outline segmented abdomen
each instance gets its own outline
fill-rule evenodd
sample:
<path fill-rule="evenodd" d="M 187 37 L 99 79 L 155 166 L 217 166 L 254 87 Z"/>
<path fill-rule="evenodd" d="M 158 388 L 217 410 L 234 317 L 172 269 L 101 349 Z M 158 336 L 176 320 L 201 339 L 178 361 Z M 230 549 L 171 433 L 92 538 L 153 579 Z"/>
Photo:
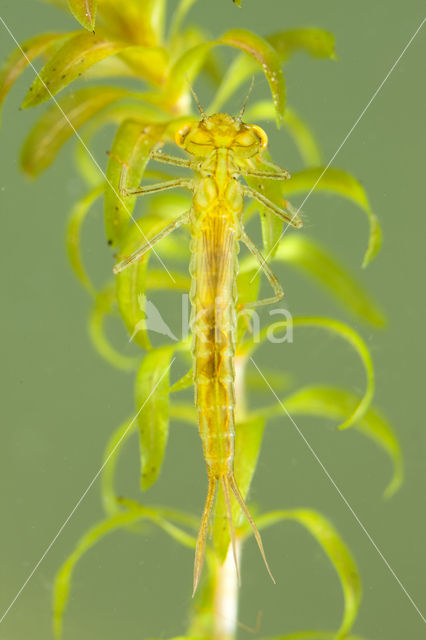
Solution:
<path fill-rule="evenodd" d="M 207 215 L 194 215 L 191 231 L 191 259 L 190 270 L 192 278 L 191 295 L 192 310 L 191 323 L 193 342 L 195 401 L 199 416 L 199 430 L 203 445 L 204 455 L 209 471 L 217 478 L 232 471 L 233 464 L 235 428 L 234 421 L 234 381 L 235 377 L 234 366 L 236 322 L 236 278 L 238 266 L 237 258 L 239 246 L 239 225 L 232 214 L 219 205 L 210 209 Z"/>

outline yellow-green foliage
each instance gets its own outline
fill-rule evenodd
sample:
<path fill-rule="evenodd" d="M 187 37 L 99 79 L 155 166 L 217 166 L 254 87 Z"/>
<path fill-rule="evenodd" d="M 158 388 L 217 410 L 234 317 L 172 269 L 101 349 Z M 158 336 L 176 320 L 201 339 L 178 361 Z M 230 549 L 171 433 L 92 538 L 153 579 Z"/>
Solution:
<path fill-rule="evenodd" d="M 133 339 L 142 351 L 139 358 L 121 354 L 109 340 L 103 328 L 108 315 L 119 315 L 130 336 L 144 319 L 145 292 L 172 288 L 187 293 L 189 246 L 170 238 L 158 251 L 181 265 L 173 270 L 171 279 L 158 265 L 154 269 L 148 257 L 119 274 L 114 283 L 108 273 L 106 285 L 98 291 L 87 272 L 80 249 L 85 219 L 97 199 L 104 196 L 106 240 L 119 255 L 128 255 L 141 243 L 141 236 L 152 237 L 173 216 L 189 204 L 185 195 L 167 196 L 167 207 L 156 207 L 166 196 L 156 196 L 136 210 L 135 198 L 122 199 L 118 187 L 123 164 L 129 165 L 126 187 L 131 188 L 161 174 L 149 159 L 154 146 L 170 141 L 182 120 L 195 119 L 189 86 L 201 73 L 216 86 L 210 112 L 226 108 L 226 102 L 252 76 L 265 73 L 272 99 L 249 104 L 245 116 L 248 121 L 273 120 L 288 130 L 296 143 L 305 168 L 283 184 L 265 180 L 260 186 L 272 201 L 280 202 L 290 194 L 307 194 L 314 188 L 349 199 L 369 216 L 370 234 L 364 265 L 374 257 L 380 246 L 380 228 L 364 190 L 353 176 L 337 169 L 323 169 L 321 154 L 310 128 L 293 109 L 287 108 L 283 66 L 299 50 L 315 58 L 336 59 L 332 34 L 316 28 L 279 31 L 265 38 L 239 28 L 211 38 L 196 25 L 186 25 L 187 14 L 195 0 L 181 0 L 165 33 L 166 0 L 69 0 L 58 4 L 70 9 L 83 28 L 69 33 L 51 33 L 33 36 L 7 59 L 0 76 L 0 104 L 23 69 L 38 56 L 45 64 L 26 94 L 21 107 L 30 108 L 47 101 L 51 103 L 28 135 L 21 152 L 21 168 L 30 176 L 38 176 L 55 160 L 60 149 L 77 132 L 76 162 L 88 191 L 74 206 L 68 224 L 67 245 L 71 266 L 93 300 L 89 331 L 96 349 L 111 364 L 123 370 L 137 369 L 135 397 L 138 418 L 126 421 L 113 435 L 106 451 L 102 488 L 106 519 L 92 528 L 81 540 L 58 573 L 54 595 L 55 634 L 60 636 L 74 565 L 93 544 L 107 534 L 145 519 L 164 529 L 181 544 L 193 546 L 199 518 L 160 507 L 148 508 L 129 500 L 117 499 L 114 489 L 116 462 L 125 441 L 139 427 L 140 437 L 142 490 L 150 487 L 161 472 L 170 420 L 175 417 L 196 425 L 194 406 L 178 402 L 175 395 L 192 384 L 188 341 L 152 347 L 147 329 L 142 326 Z M 381 414 L 371 407 L 374 385 L 373 364 L 366 344 L 351 327 L 329 317 L 294 318 L 294 326 L 323 328 L 348 341 L 362 361 L 367 379 L 365 395 L 359 397 L 344 389 L 316 385 L 293 391 L 282 399 L 289 413 L 323 416 L 364 433 L 390 455 L 395 473 L 385 495 L 395 492 L 402 479 L 402 461 L 397 439 Z M 265 254 L 304 273 L 362 320 L 378 327 L 385 323 L 380 310 L 343 266 L 325 249 L 304 234 L 281 237 L 282 224 L 255 205 L 246 214 L 260 213 Z M 361 595 L 360 581 L 354 559 L 333 527 L 322 515 L 305 509 L 262 514 L 256 519 L 260 528 L 291 518 L 307 528 L 322 547 L 338 573 L 344 596 L 342 624 L 337 632 L 308 631 L 279 637 L 283 640 L 347 638 L 355 618 Z M 279 404 L 256 411 L 246 410 L 237 427 L 235 470 L 241 491 L 246 496 L 253 476 L 266 421 L 283 410 Z M 238 283 L 240 303 L 257 296 L 259 280 L 252 257 L 242 259 Z M 116 131 L 105 168 L 100 168 L 89 151 L 93 136 L 112 122 Z M 211 637 L 210 619 L 194 609 L 186 640 Z M 229 546 L 229 536 L 217 525 L 208 563 L 211 569 Z M 245 325 L 240 327 L 237 357 L 245 360 L 262 343 L 252 343 Z M 176 358 L 187 363 L 188 373 L 171 387 L 168 374 Z M 214 52 L 222 46 L 235 50 L 235 58 L 225 73 Z M 200 597 L 208 609 L 214 575 L 213 570 Z M 224 515 L 224 504 L 219 499 L 216 507 L 217 523 Z M 70 85 L 84 75 L 85 87 Z M 238 529 L 241 539 L 251 534 L 245 527 Z M 279 383 L 283 381 L 283 372 L 272 374 Z M 247 376 L 247 388 L 257 383 Z M 236 523 L 240 512 L 235 508 Z"/>

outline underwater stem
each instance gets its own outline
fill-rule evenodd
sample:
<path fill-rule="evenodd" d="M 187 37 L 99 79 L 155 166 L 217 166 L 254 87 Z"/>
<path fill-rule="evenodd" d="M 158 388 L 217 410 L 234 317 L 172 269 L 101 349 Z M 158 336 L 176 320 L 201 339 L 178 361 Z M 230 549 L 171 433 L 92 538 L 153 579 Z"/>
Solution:
<path fill-rule="evenodd" d="M 216 575 L 214 596 L 213 603 L 214 612 L 213 629 L 213 640 L 234 640 L 236 634 L 238 614 L 238 578 L 231 546 L 230 546 L 224 563 L 218 566 Z M 240 558 L 241 546 L 237 540 L 237 552 Z"/>
<path fill-rule="evenodd" d="M 236 637 L 238 614 L 238 603 L 239 591 L 238 576 L 236 570 L 231 546 L 230 546 L 224 563 L 218 566 L 215 578 L 213 601 L 214 618 L 213 623 L 213 636 L 214 640 L 232 640 Z M 245 386 L 245 369 L 247 362 L 246 357 L 235 357 L 235 412 L 236 422 L 243 419 L 246 409 Z M 237 553 L 239 563 L 241 556 L 241 544 L 237 537 Z"/>

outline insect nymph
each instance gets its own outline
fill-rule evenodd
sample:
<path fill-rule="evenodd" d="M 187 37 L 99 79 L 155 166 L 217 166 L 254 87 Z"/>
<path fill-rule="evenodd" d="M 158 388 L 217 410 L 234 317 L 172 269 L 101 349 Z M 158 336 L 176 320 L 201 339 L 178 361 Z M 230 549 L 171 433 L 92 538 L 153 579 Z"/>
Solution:
<path fill-rule="evenodd" d="M 273 303 L 283 296 L 282 288 L 259 251 L 245 232 L 243 223 L 244 197 L 254 198 L 265 208 L 293 226 L 301 227 L 300 218 L 268 200 L 259 192 L 242 183 L 238 178 L 247 176 L 259 178 L 284 180 L 290 177 L 288 172 L 270 163 L 263 163 L 258 169 L 255 164 L 267 147 L 267 136 L 259 126 L 242 123 L 243 107 L 238 117 L 220 113 L 207 117 L 197 101 L 202 121 L 188 123 L 180 128 L 175 137 L 176 144 L 190 154 L 190 159 L 177 158 L 155 151 L 151 155 L 157 161 L 188 168 L 195 172 L 195 178 L 179 179 L 130 190 L 125 190 L 126 168 L 122 172 L 120 188 L 122 196 L 148 194 L 175 187 L 186 187 L 193 192 L 192 207 L 169 224 L 148 243 L 117 264 L 114 269 L 116 274 L 138 260 L 166 235 L 183 224 L 189 224 L 191 235 L 191 256 L 190 271 L 192 278 L 191 294 L 195 401 L 199 419 L 199 428 L 208 474 L 208 491 L 197 542 L 194 570 L 194 593 L 199 582 L 203 563 L 210 514 L 218 484 L 224 495 L 236 568 L 238 573 L 236 542 L 231 509 L 231 494 L 235 497 L 251 525 L 261 553 L 271 578 L 260 535 L 239 491 L 234 475 L 234 438 L 235 380 L 234 361 L 236 345 L 236 308 L 237 298 L 236 283 L 239 243 L 243 242 L 256 258 L 274 290 L 274 297 L 246 304 L 251 307 Z"/>

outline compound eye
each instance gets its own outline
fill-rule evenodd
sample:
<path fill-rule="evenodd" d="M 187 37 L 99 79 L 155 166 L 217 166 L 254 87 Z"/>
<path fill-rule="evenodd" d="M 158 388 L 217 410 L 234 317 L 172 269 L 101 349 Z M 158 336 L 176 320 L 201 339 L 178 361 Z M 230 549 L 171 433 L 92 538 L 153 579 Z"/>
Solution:
<path fill-rule="evenodd" d="M 253 125 L 252 124 L 251 129 L 255 135 L 259 140 L 260 144 L 260 151 L 264 151 L 267 146 L 268 142 L 268 138 L 264 130 L 257 126 L 258 125 Z"/>
<path fill-rule="evenodd" d="M 175 136 L 175 141 L 178 146 L 183 147 L 185 142 L 185 140 L 191 130 L 193 126 L 193 123 L 185 123 L 176 131 Z"/>

